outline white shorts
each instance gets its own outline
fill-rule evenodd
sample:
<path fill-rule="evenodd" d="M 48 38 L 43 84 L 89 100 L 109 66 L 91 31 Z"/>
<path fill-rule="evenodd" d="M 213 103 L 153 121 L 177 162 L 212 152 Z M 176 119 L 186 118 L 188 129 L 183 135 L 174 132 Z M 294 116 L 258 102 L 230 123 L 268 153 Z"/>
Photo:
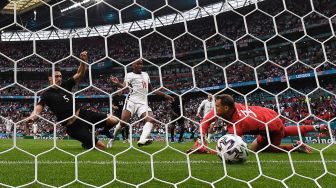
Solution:
<path fill-rule="evenodd" d="M 148 112 L 152 112 L 152 110 L 149 106 L 144 104 L 136 103 L 133 102 L 128 100 L 129 101 L 126 101 L 124 108 L 124 110 L 126 110 L 130 112 L 132 116 L 136 114 L 137 114 L 138 117 L 141 117 L 142 114 Z"/>

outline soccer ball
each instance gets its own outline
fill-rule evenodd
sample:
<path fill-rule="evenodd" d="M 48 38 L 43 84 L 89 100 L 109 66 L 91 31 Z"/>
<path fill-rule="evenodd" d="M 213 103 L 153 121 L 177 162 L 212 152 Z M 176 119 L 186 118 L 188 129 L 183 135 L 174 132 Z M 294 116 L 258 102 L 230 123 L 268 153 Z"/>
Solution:
<path fill-rule="evenodd" d="M 217 154 L 222 161 L 224 156 L 224 160 L 228 163 L 241 163 L 245 162 L 248 156 L 247 145 L 242 139 L 240 136 L 236 136 L 231 134 L 227 134 L 227 135 L 222 136 L 218 141 L 216 146 Z"/>

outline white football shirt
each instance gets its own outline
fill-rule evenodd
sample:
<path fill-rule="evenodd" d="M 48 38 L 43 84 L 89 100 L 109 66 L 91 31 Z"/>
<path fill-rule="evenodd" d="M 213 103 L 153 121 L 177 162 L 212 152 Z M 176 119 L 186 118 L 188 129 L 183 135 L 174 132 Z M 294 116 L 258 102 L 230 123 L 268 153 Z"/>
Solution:
<path fill-rule="evenodd" d="M 210 101 L 207 99 L 205 100 L 203 100 L 198 109 L 197 113 L 200 113 L 202 108 L 204 108 L 203 113 L 203 117 L 204 117 L 211 111 L 214 106 L 214 101 L 212 101 L 214 100 Z"/>
<path fill-rule="evenodd" d="M 132 72 L 130 72 L 126 74 L 125 79 L 125 83 L 131 88 L 132 88 L 127 98 L 127 100 L 129 100 L 133 102 L 134 103 L 143 104 L 147 104 L 148 84 L 149 86 L 150 80 L 148 73 L 144 72 L 141 72 L 141 74 L 137 74 Z"/>
<path fill-rule="evenodd" d="M 11 119 L 10 120 L 6 120 L 6 131 L 7 133 L 11 132 L 12 127 L 13 123 L 12 125 L 13 121 Z"/>
<path fill-rule="evenodd" d="M 31 126 L 33 126 L 33 133 L 36 134 L 37 132 L 37 124 L 35 123 Z"/>

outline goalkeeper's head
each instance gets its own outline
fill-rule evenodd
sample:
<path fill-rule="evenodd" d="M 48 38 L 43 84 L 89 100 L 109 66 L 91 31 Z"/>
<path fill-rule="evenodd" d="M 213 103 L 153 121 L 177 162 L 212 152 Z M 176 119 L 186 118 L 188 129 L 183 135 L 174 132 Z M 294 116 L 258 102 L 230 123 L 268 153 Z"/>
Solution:
<path fill-rule="evenodd" d="M 223 95 L 219 95 L 215 96 L 215 103 L 216 113 L 217 115 L 222 117 L 228 120 L 230 120 L 235 110 L 235 104 L 234 100 L 232 96 L 225 94 L 221 94 Z"/>
<path fill-rule="evenodd" d="M 60 86 L 62 83 L 62 76 L 61 69 L 59 68 L 55 68 L 54 71 L 50 71 L 49 70 L 48 78 L 50 85 L 53 85 L 53 72 L 54 72 L 55 81 L 55 85 L 56 85 Z"/>

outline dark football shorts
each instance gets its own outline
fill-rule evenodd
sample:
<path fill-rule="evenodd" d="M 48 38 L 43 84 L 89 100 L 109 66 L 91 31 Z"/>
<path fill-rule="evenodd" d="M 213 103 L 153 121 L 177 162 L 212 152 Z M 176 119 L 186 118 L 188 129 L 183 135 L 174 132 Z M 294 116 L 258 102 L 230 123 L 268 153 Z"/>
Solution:
<path fill-rule="evenodd" d="M 120 109 L 116 110 L 113 114 L 114 116 L 120 119 L 121 119 L 123 109 L 122 111 L 122 109 L 118 110 Z"/>
<path fill-rule="evenodd" d="M 67 127 L 67 134 L 72 138 L 81 142 L 83 147 L 87 149 L 92 148 L 93 146 L 93 137 L 92 132 L 95 136 L 95 131 L 92 131 L 92 127 L 92 125 L 82 120 L 78 119 L 74 122 L 74 123 L 68 126 Z M 106 124 L 107 114 L 99 113 L 88 110 L 85 110 L 81 109 L 79 115 L 79 117 L 93 124 L 99 122 L 101 123 L 96 124 L 94 128 L 101 128 L 105 126 Z M 98 137 L 94 137 L 95 145 L 98 141 Z"/>

